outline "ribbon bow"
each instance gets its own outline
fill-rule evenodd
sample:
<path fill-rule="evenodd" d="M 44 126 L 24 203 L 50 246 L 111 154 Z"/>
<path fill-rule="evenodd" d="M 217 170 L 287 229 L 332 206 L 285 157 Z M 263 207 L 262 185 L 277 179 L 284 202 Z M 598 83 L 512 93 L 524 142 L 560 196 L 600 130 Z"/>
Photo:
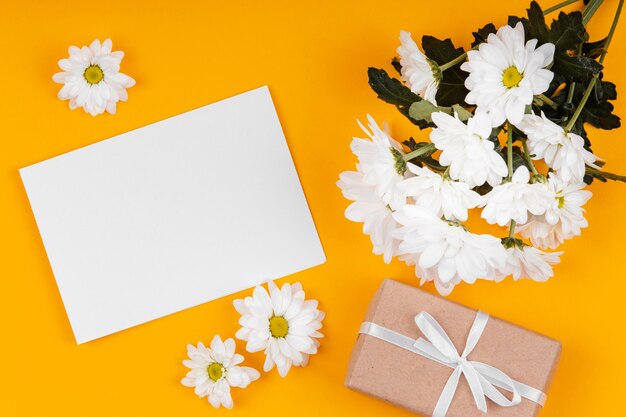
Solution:
<path fill-rule="evenodd" d="M 479 310 L 468 336 L 465 348 L 460 355 L 444 330 L 434 318 L 426 312 L 419 313 L 415 318 L 415 322 L 425 338 L 414 340 L 384 327 L 368 322 L 364 322 L 359 332 L 373 336 L 454 369 L 443 389 L 435 408 L 432 417 L 445 417 L 457 389 L 460 377 L 464 375 L 467 381 L 478 409 L 483 412 L 487 412 L 487 397 L 501 407 L 511 407 L 520 403 L 522 396 L 542 406 L 545 402 L 546 396 L 543 392 L 514 380 L 500 370 L 484 363 L 466 359 L 478 342 L 489 319 L 489 315 Z M 496 388 L 500 388 L 513 394 L 510 400 Z"/>

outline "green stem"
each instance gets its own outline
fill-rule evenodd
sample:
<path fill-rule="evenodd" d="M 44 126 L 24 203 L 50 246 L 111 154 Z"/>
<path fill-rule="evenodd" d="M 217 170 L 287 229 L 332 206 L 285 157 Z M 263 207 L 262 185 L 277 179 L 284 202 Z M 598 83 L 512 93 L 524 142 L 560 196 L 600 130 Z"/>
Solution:
<path fill-rule="evenodd" d="M 586 172 L 587 174 L 592 176 L 593 177 L 599 177 L 616 181 L 626 182 L 626 176 L 613 173 L 605 171 L 598 170 L 594 168 L 588 167 L 586 167 Z"/>
<path fill-rule="evenodd" d="M 583 25 L 586 26 L 600 6 L 603 2 L 603 0 L 590 0 L 590 1 L 585 8 L 582 13 L 582 15 Z"/>
<path fill-rule="evenodd" d="M 430 143 L 415 150 L 407 154 L 403 154 L 403 158 L 405 161 L 409 161 L 413 159 L 433 151 L 434 149 L 435 151 L 435 145 L 431 143 Z"/>
<path fill-rule="evenodd" d="M 556 103 L 551 99 L 543 94 L 536 95 L 539 99 L 553 108 L 556 109 L 557 107 Z"/>
<path fill-rule="evenodd" d="M 546 15 L 561 8 L 579 1 L 580 0 L 566 0 L 553 6 L 543 11 L 543 14 Z"/>
<path fill-rule="evenodd" d="M 568 123 L 564 129 L 566 133 L 570 132 L 574 126 L 584 107 L 593 89 L 598 78 L 598 74 L 595 73 L 586 89 L 580 102 L 571 118 Z"/>
<path fill-rule="evenodd" d="M 594 88 L 599 77 L 600 73 L 596 73 L 592 78 L 584 93 L 584 94 L 574 113 L 565 128 L 566 133 L 567 132 L 571 131 L 574 126 Z M 603 63 L 619 20 L 620 15 L 624 4 L 624 0 L 620 0 L 615 16 L 604 46 L 604 50 L 599 60 L 601 64 Z"/>
<path fill-rule="evenodd" d="M 510 122 L 507 122 L 507 158 L 508 180 L 511 180 L 513 175 L 513 152 L 512 148 L 513 138 L 513 127 Z"/>
<path fill-rule="evenodd" d="M 464 52 L 464 53 L 458 56 L 452 60 L 444 64 L 439 66 L 440 71 L 444 71 L 456 65 L 464 60 L 467 56 L 467 52 Z"/>
<path fill-rule="evenodd" d="M 516 223 L 514 220 L 511 220 L 509 230 L 509 238 L 513 239 L 515 235 L 515 231 Z"/>
<path fill-rule="evenodd" d="M 620 15 L 624 4 L 624 0 L 620 0 L 617 10 L 608 35 L 604 46 L 604 50 L 598 61 L 602 64 L 607 53 L 608 53 L 608 49 L 612 39 L 619 20 Z"/>
<path fill-rule="evenodd" d="M 523 153 L 526 160 L 531 169 L 532 174 L 534 175 L 538 175 L 538 173 L 529 153 L 526 141 L 526 139 L 522 139 Z"/>

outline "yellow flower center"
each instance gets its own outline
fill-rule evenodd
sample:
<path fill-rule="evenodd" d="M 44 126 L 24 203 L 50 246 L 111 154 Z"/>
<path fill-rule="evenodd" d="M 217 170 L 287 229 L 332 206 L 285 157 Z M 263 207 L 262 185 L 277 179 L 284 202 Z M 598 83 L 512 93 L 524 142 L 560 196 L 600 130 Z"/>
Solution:
<path fill-rule="evenodd" d="M 220 364 L 216 362 L 209 364 L 207 371 L 210 379 L 216 382 L 222 378 L 224 370 L 224 367 Z"/>
<path fill-rule="evenodd" d="M 558 207 L 559 209 L 563 207 L 565 203 L 565 199 L 564 196 L 560 196 L 556 197 L 556 199 L 558 202 Z"/>
<path fill-rule="evenodd" d="M 285 337 L 288 333 L 289 325 L 287 321 L 284 317 L 280 316 L 275 316 L 269 319 L 269 328 L 271 335 L 275 338 L 281 338 Z"/>
<path fill-rule="evenodd" d="M 104 79 L 104 73 L 102 69 L 98 65 L 92 64 L 86 68 L 83 75 L 86 81 L 90 84 L 97 84 Z"/>
<path fill-rule="evenodd" d="M 515 66 L 511 66 L 505 70 L 502 77 L 503 83 L 507 88 L 512 88 L 518 86 L 523 77 L 523 76 L 518 70 Z"/>

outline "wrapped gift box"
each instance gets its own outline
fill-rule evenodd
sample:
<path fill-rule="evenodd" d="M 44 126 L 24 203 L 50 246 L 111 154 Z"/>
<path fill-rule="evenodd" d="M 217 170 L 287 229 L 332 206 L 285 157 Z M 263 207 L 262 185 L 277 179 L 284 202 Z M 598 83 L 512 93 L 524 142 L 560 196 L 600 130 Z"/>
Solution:
<path fill-rule="evenodd" d="M 351 356 L 346 381 L 348 387 L 423 415 L 431 416 L 448 380 L 453 372 L 453 368 L 366 333 L 359 335 Z M 489 317 L 480 338 L 466 360 L 485 363 L 500 370 L 514 380 L 546 393 L 560 356 L 561 348 L 560 342 L 494 317 Z M 416 324 L 415 317 L 422 312 L 426 312 L 439 323 L 460 354 L 464 351 L 469 332 L 477 316 L 477 311 L 410 286 L 389 279 L 384 281 L 370 304 L 363 322 L 370 322 L 415 340 L 425 337 Z M 523 397 L 518 405 L 503 407 L 487 399 L 487 415 L 478 409 L 470 387 L 465 377 L 461 375 L 446 416 L 451 417 L 534 417 L 542 407 L 538 404 Z M 499 390 L 508 398 L 513 397 L 510 392 Z"/>

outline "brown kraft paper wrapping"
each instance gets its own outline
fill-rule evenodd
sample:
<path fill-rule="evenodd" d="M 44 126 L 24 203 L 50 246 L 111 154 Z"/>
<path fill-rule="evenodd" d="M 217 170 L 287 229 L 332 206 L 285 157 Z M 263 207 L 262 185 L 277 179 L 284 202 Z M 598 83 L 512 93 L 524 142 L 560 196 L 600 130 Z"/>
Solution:
<path fill-rule="evenodd" d="M 421 415 L 430 416 L 453 369 L 369 335 L 360 334 L 352 352 L 345 384 L 350 388 L 402 407 Z M 546 393 L 560 356 L 561 348 L 560 342 L 491 316 L 478 343 L 467 359 L 482 362 L 499 369 L 514 379 Z M 420 338 L 421 334 L 413 318 L 419 313 L 425 311 L 432 315 L 448 335 L 459 352 L 463 352 L 469 331 L 476 316 L 475 310 L 390 279 L 385 279 L 370 304 L 364 320 L 380 325 L 414 339 Z M 477 408 L 466 380 L 462 375 L 446 417 L 535 417 L 542 407 L 524 398 L 519 405 L 506 408 L 487 400 L 488 414 L 483 413 Z M 502 392 L 510 399 L 512 393 Z"/>

